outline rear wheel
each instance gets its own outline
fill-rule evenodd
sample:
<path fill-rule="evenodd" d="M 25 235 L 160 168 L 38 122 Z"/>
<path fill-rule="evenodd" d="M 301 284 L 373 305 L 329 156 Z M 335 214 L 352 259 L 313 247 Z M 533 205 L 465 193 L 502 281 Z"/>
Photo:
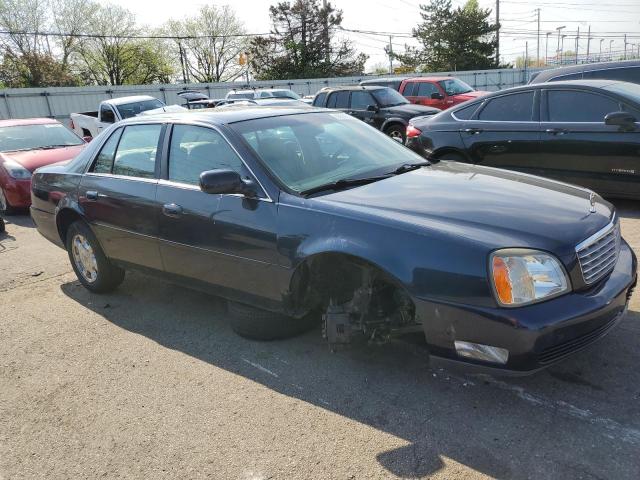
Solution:
<path fill-rule="evenodd" d="M 123 280 L 125 274 L 124 270 L 112 264 L 106 257 L 93 233 L 85 223 L 76 220 L 69 228 L 66 235 L 66 246 L 72 266 L 79 280 L 85 288 L 95 293 L 105 293 L 114 290 Z"/>
<path fill-rule="evenodd" d="M 385 129 L 385 133 L 393 139 L 400 143 L 404 144 L 406 139 L 406 129 L 403 125 L 395 124 Z"/>
<path fill-rule="evenodd" d="M 230 318 L 231 327 L 235 333 L 246 338 L 266 341 L 286 338 L 301 334 L 309 330 L 320 321 L 317 315 L 310 314 L 304 317 L 297 319 L 283 315 L 259 309 L 240 303 L 228 301 L 228 311 Z"/>
<path fill-rule="evenodd" d="M 17 210 L 9 204 L 3 189 L 0 186 L 0 214 L 9 215 L 13 215 L 15 214 Z"/>

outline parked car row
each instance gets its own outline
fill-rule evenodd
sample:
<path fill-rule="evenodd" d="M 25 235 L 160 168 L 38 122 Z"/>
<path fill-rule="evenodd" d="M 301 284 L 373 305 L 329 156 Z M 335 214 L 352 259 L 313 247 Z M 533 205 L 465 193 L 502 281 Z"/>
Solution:
<path fill-rule="evenodd" d="M 529 373 L 548 366 L 605 335 L 622 318 L 636 280 L 637 261 L 632 250 L 622 238 L 614 207 L 591 191 L 529 175 L 456 162 L 429 163 L 409 149 L 347 114 L 318 108 L 263 107 L 218 109 L 131 118 L 109 127 L 70 163 L 40 168 L 33 174 L 31 214 L 41 234 L 66 250 L 80 282 L 93 293 L 109 292 L 122 282 L 127 269 L 137 269 L 227 298 L 234 331 L 251 338 L 270 339 L 300 333 L 322 319 L 324 336 L 331 345 L 348 343 L 357 335 L 381 342 L 395 335 L 422 330 L 432 356 L 503 372 Z M 346 93 L 365 92 L 374 95 L 375 89 L 359 87 Z"/>

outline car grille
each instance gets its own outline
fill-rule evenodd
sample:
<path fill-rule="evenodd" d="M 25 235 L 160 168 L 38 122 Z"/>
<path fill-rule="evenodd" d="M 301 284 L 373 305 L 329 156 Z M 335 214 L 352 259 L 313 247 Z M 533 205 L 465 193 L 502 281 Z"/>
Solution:
<path fill-rule="evenodd" d="M 539 356 L 539 363 L 544 365 L 552 363 L 570 354 L 587 346 L 606 334 L 614 325 L 619 317 L 619 314 L 606 323 L 595 329 L 587 333 L 557 345 L 544 349 Z"/>
<path fill-rule="evenodd" d="M 578 245 L 576 249 L 584 280 L 586 284 L 590 285 L 595 283 L 609 274 L 613 269 L 617 261 L 619 253 L 621 241 L 619 223 L 615 222 L 610 224 L 606 227 Z"/>

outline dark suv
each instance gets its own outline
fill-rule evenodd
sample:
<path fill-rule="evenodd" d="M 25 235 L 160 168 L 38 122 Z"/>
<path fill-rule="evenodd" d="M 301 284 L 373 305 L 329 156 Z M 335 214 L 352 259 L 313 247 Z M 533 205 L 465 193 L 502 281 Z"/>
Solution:
<path fill-rule="evenodd" d="M 397 141 L 404 143 L 406 138 L 406 128 L 410 119 L 415 117 L 435 114 L 441 111 L 435 108 L 412 104 L 393 88 L 374 86 L 355 86 L 348 87 L 323 88 L 314 98 L 313 105 L 317 107 L 331 108 L 343 111 L 369 124 L 382 131 Z"/>

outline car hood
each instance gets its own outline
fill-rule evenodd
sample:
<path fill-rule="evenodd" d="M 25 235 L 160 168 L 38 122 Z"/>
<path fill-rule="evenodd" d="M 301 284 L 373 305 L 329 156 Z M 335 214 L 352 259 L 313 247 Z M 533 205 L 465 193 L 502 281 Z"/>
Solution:
<path fill-rule="evenodd" d="M 393 107 L 389 107 L 385 109 L 394 114 L 405 116 L 415 116 L 435 114 L 441 112 L 437 108 L 414 104 L 408 104 L 398 105 Z"/>
<path fill-rule="evenodd" d="M 44 150 L 35 150 L 10 152 L 0 153 L 0 156 L 4 159 L 8 159 L 18 163 L 31 172 L 40 167 L 56 163 L 68 161 L 72 159 L 80 153 L 86 144 L 81 145 Z"/>
<path fill-rule="evenodd" d="M 560 255 L 572 254 L 576 245 L 607 225 L 613 216 L 613 207 L 600 197 L 596 197 L 595 212 L 590 213 L 590 190 L 521 173 L 453 162 L 443 162 L 363 186 L 315 198 L 327 208 L 339 210 L 341 214 L 353 215 L 379 222 L 394 223 L 399 227 L 427 234 L 438 232 L 451 240 L 455 237 L 482 244 L 489 248 L 524 247 L 548 250 Z"/>
<path fill-rule="evenodd" d="M 455 95 L 456 100 L 463 101 L 471 100 L 486 95 L 491 92 L 481 91 L 471 91 L 473 92 L 469 92 L 461 94 Z"/>

